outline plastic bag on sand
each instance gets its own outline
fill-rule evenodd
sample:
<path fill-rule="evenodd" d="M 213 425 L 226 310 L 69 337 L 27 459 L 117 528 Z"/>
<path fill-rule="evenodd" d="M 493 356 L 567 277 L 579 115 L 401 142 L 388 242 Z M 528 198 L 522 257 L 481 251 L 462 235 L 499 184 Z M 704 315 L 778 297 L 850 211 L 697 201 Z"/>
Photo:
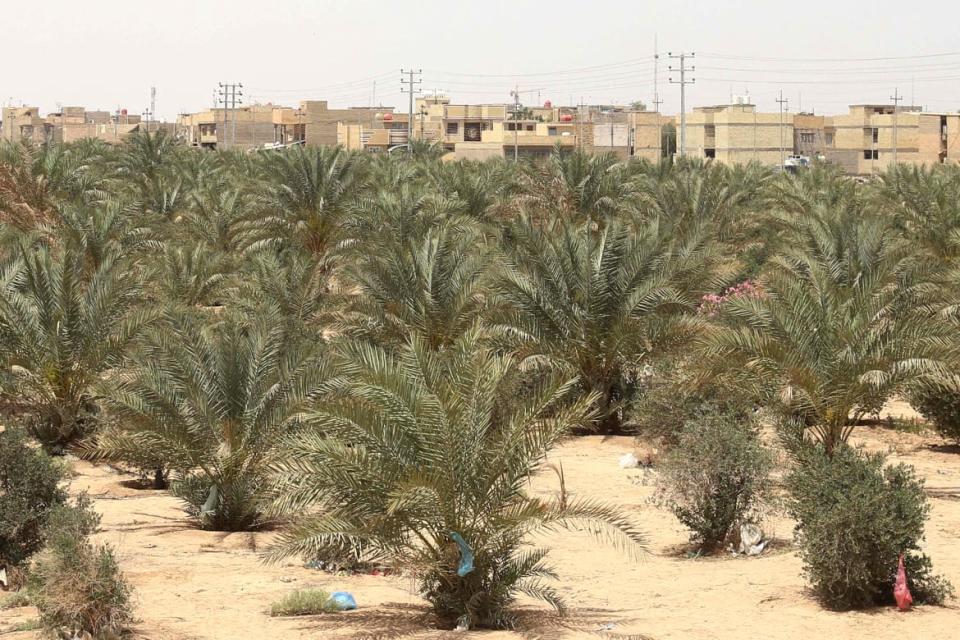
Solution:
<path fill-rule="evenodd" d="M 740 528 L 740 540 L 739 553 L 751 556 L 760 555 L 767 544 L 762 529 L 754 524 L 748 523 L 743 523 Z"/>
<path fill-rule="evenodd" d="M 627 453 L 622 456 L 619 460 L 619 467 L 622 469 L 638 468 L 640 465 L 639 461 L 633 453 Z"/>
<path fill-rule="evenodd" d="M 357 608 L 356 602 L 353 596 L 348 592 L 339 591 L 331 594 L 331 595 L 329 600 L 341 611 L 353 610 Z"/>
<path fill-rule="evenodd" d="M 898 608 L 902 611 L 908 611 L 911 607 L 913 599 L 908 587 L 903 557 L 902 553 L 899 558 L 898 569 L 894 589 L 894 595 Z"/>

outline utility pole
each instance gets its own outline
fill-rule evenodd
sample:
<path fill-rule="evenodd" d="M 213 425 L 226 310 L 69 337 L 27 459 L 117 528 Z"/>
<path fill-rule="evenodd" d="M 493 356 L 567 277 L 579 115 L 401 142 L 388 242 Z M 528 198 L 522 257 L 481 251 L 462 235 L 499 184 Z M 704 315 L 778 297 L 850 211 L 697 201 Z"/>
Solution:
<path fill-rule="evenodd" d="M 401 69 L 401 84 L 406 86 L 401 86 L 401 92 L 409 93 L 408 127 L 408 137 L 407 144 L 409 153 L 413 153 L 413 141 L 414 95 L 422 92 L 419 87 L 422 83 L 422 70 L 407 70 Z"/>
<path fill-rule="evenodd" d="M 232 125 L 231 140 L 230 147 L 235 146 L 236 142 L 236 117 L 235 110 L 238 104 L 242 104 L 242 84 L 238 83 L 219 83 L 220 88 L 218 93 L 219 101 L 222 105 L 224 110 L 223 119 L 224 128 L 222 137 L 218 134 L 217 139 L 219 148 L 225 148 L 227 141 L 227 132 L 228 114 L 232 116 L 230 119 Z"/>
<path fill-rule="evenodd" d="M 694 78 L 688 80 L 685 73 L 695 71 L 695 67 L 686 68 L 686 59 L 695 57 L 695 53 L 686 54 L 685 51 L 675 55 L 668 51 L 668 57 L 672 59 L 678 59 L 680 63 L 679 74 L 679 81 L 675 81 L 671 76 L 669 79 L 670 84 L 680 84 L 681 98 L 680 109 L 681 121 L 679 151 L 680 156 L 684 156 L 686 152 L 686 121 L 685 98 L 685 91 L 686 85 L 696 83 Z M 672 65 L 667 68 L 672 71 Z"/>
<path fill-rule="evenodd" d="M 784 149 L 785 145 L 784 138 L 784 110 L 786 105 L 788 110 L 788 105 L 789 99 L 784 99 L 782 89 L 779 94 L 779 98 L 776 99 L 780 109 L 780 169 L 783 170 L 785 164 Z"/>
<path fill-rule="evenodd" d="M 581 96 L 577 114 L 578 132 L 577 140 L 579 149 L 580 151 L 584 151 L 585 147 L 583 138 L 584 134 L 583 121 L 584 113 L 584 105 L 583 96 Z"/>
<path fill-rule="evenodd" d="M 661 159 L 663 157 L 662 140 L 662 131 L 660 106 L 663 102 L 659 95 L 658 72 L 658 63 L 659 57 L 658 50 L 657 37 L 655 34 L 654 50 L 654 95 L 653 104 L 657 119 L 657 148 Z"/>
<path fill-rule="evenodd" d="M 893 151 L 893 163 L 895 169 L 897 166 L 898 138 L 898 103 L 904 99 L 898 92 L 898 88 L 895 88 L 894 96 L 890 97 L 894 104 L 893 119 L 892 149 Z"/>
<path fill-rule="evenodd" d="M 150 109 L 149 114 L 150 116 L 147 122 L 147 131 L 150 132 L 150 123 L 155 114 L 156 87 L 151 85 L 150 92 Z"/>
<path fill-rule="evenodd" d="M 518 163 L 518 132 L 520 108 L 519 97 L 519 89 L 518 85 L 515 85 L 515 89 L 511 91 L 511 95 L 514 99 L 513 114 L 514 124 L 513 122 L 514 136 L 514 162 Z"/>

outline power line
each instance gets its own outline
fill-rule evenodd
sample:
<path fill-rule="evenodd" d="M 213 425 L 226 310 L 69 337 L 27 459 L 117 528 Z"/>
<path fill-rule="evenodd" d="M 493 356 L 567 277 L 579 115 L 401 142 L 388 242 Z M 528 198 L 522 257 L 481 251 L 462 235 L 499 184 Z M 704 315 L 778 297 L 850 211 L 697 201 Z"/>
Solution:
<path fill-rule="evenodd" d="M 652 63 L 652 59 L 648 56 L 619 62 L 553 71 L 518 73 L 494 74 L 476 73 L 438 70 L 434 69 L 427 69 L 428 73 L 456 76 L 499 78 L 507 78 L 530 77 L 557 75 L 566 75 L 580 73 L 592 72 L 601 69 L 606 69 L 631 65 L 643 62 Z"/>
<path fill-rule="evenodd" d="M 778 57 L 758 57 L 702 52 L 701 55 L 711 58 L 735 60 L 745 60 L 779 62 L 866 62 L 919 59 L 960 56 L 960 51 L 946 52 L 901 56 L 854 58 L 800 58 Z"/>

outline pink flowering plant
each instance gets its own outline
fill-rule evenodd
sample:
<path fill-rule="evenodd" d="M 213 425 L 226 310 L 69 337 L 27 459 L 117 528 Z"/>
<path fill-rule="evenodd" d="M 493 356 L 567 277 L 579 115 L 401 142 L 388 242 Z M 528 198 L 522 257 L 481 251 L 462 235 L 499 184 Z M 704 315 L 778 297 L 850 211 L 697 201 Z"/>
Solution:
<path fill-rule="evenodd" d="M 716 316 L 725 302 L 732 299 L 753 298 L 760 298 L 764 297 L 764 293 L 761 283 L 748 279 L 727 289 L 721 294 L 706 294 L 701 299 L 698 313 L 712 317 Z"/>

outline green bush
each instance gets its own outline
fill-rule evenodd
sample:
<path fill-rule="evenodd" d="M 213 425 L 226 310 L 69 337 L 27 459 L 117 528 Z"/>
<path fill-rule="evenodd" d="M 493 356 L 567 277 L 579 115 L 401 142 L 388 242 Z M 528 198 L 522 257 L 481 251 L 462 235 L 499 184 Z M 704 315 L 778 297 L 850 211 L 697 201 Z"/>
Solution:
<path fill-rule="evenodd" d="M 51 517 L 48 546 L 35 564 L 29 576 L 28 589 L 31 602 L 39 610 L 41 627 L 55 637 L 89 637 L 95 640 L 120 637 L 132 620 L 131 588 L 122 574 L 112 549 L 107 545 L 94 545 L 86 538 L 97 526 L 100 518 L 92 511 L 86 498 L 81 498 L 76 506 L 60 506 Z"/>
<path fill-rule="evenodd" d="M 759 515 L 767 491 L 766 487 L 772 464 L 772 457 L 759 441 L 755 426 L 751 420 L 744 420 L 740 411 L 708 414 L 690 422 L 681 430 L 677 445 L 664 459 L 657 486 L 656 501 L 673 512 L 680 521 L 691 530 L 691 539 L 703 551 L 711 551 L 724 542 L 739 523 L 755 520 Z"/>
<path fill-rule="evenodd" d="M 931 559 L 918 551 L 929 509 L 922 482 L 916 478 L 913 468 L 903 464 L 886 466 L 883 455 L 866 453 L 847 446 L 838 447 L 830 457 L 820 445 L 808 445 L 797 450 L 798 464 L 786 479 L 790 495 L 788 509 L 797 522 L 797 539 L 807 575 L 814 591 L 824 604 L 833 609 L 844 610 L 893 603 L 892 591 L 900 553 L 904 554 L 909 586 L 916 602 L 941 603 L 952 591 L 950 584 L 932 573 Z"/>
<path fill-rule="evenodd" d="M 914 391 L 911 395 L 911 405 L 925 417 L 943 437 L 960 443 L 960 391 L 934 386 L 924 386 Z"/>
<path fill-rule="evenodd" d="M 293 591 L 278 602 L 272 603 L 270 611 L 270 615 L 275 617 L 280 616 L 289 616 L 312 615 L 335 612 L 339 610 L 335 603 L 330 600 L 330 594 L 322 590 L 307 589 Z"/>
<path fill-rule="evenodd" d="M 705 380 L 697 376 L 694 363 L 674 360 L 667 360 L 647 370 L 646 375 L 641 376 L 636 395 L 627 410 L 629 428 L 639 436 L 657 438 L 669 445 L 675 445 L 686 424 L 705 416 L 720 413 L 735 414 L 739 421 L 751 420 L 757 397 L 747 388 L 728 384 L 718 379 Z"/>
<path fill-rule="evenodd" d="M 0 432 L 0 565 L 10 568 L 23 566 L 30 557 L 41 549 L 44 544 L 46 525 L 52 511 L 66 500 L 66 494 L 59 486 L 62 479 L 62 471 L 55 461 L 42 452 L 29 446 L 20 430 L 8 430 Z"/>

